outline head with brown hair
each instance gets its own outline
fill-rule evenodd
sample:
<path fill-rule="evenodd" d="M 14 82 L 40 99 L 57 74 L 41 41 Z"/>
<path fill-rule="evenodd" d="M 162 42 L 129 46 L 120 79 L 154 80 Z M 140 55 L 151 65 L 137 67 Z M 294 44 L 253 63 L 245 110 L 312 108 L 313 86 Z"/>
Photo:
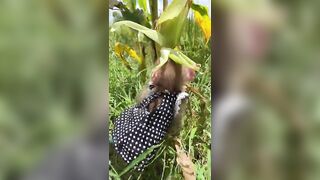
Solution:
<path fill-rule="evenodd" d="M 191 69 L 178 64 L 173 61 L 169 59 L 162 67 L 154 72 L 153 73 L 151 79 L 151 84 L 155 86 L 156 90 L 156 91 L 160 91 L 167 90 L 171 92 L 178 92 L 183 91 L 183 88 L 186 83 L 191 81 L 195 78 L 195 74 L 194 70 Z"/>

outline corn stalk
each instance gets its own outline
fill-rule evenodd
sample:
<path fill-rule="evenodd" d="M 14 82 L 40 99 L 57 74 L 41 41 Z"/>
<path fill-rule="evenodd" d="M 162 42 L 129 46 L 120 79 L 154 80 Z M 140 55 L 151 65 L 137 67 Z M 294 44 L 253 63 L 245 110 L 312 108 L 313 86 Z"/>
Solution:
<path fill-rule="evenodd" d="M 156 21 L 158 17 L 158 11 L 157 13 L 158 7 L 158 1 L 156 0 L 149 0 L 149 5 L 151 12 L 151 18 L 152 24 L 152 28 L 155 28 L 156 24 Z M 154 62 L 159 56 L 159 49 L 155 42 L 153 40 L 152 42 L 152 46 L 154 53 Z"/>
<path fill-rule="evenodd" d="M 152 27 L 154 28 L 156 24 L 156 21 L 158 17 L 158 11 L 157 13 L 158 9 L 158 1 L 156 0 L 149 0 L 149 6 L 151 13 Z"/>
<path fill-rule="evenodd" d="M 168 5 L 168 0 L 163 0 L 163 10 L 165 10 Z"/>

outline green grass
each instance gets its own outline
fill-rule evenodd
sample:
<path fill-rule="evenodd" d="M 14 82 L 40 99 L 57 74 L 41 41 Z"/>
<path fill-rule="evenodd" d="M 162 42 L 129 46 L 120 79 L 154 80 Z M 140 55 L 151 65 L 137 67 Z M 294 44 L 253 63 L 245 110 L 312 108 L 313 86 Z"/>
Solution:
<path fill-rule="evenodd" d="M 197 179 L 211 179 L 211 111 L 211 60 L 210 45 L 205 45 L 200 29 L 193 23 L 188 22 L 186 30 L 181 39 L 181 48 L 185 54 L 191 58 L 196 62 L 201 64 L 201 69 L 196 78 L 190 85 L 198 89 L 206 101 L 191 92 L 189 102 L 186 113 L 184 117 L 184 124 L 179 136 L 182 142 L 184 150 L 189 153 L 192 158 L 195 168 Z M 132 106 L 136 103 L 136 97 L 147 82 L 141 82 L 139 77 L 140 73 L 135 69 L 139 69 L 132 60 L 128 59 L 134 70 L 130 71 L 118 60 L 113 51 L 114 45 L 117 41 L 128 44 L 135 48 L 135 44 L 136 40 L 135 33 L 130 34 L 130 38 L 121 34 L 110 33 L 109 58 L 109 105 L 110 109 L 109 120 L 109 135 L 111 138 L 111 133 L 114 126 L 113 121 L 122 111 Z M 141 173 L 130 168 L 121 159 L 115 152 L 112 143 L 110 143 L 110 150 L 109 175 L 110 179 L 117 179 L 122 172 L 121 179 L 178 179 L 183 179 L 182 173 L 180 168 L 176 161 L 176 153 L 173 145 L 171 139 L 166 139 L 159 149 L 156 159 Z M 149 57 L 147 73 L 149 77 L 151 66 Z"/>

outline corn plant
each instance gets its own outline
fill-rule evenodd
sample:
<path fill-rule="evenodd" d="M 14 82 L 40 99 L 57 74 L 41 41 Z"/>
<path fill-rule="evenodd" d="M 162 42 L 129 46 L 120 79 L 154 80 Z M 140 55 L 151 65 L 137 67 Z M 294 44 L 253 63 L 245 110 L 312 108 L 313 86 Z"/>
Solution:
<path fill-rule="evenodd" d="M 192 69 L 198 71 L 201 65 L 196 63 L 181 52 L 178 47 L 181 34 L 185 24 L 190 7 L 195 11 L 195 15 L 197 23 L 199 24 L 203 31 L 207 42 L 209 41 L 211 33 L 211 22 L 206 9 L 204 6 L 198 5 L 193 3 L 192 0 L 173 0 L 171 4 L 167 7 L 156 22 L 154 30 L 133 21 L 127 20 L 117 22 L 112 25 L 111 31 L 115 31 L 121 26 L 123 25 L 135 30 L 149 38 L 159 46 L 160 50 L 160 62 L 153 70 L 155 71 L 161 67 L 170 59 L 179 64 L 183 65 Z"/>

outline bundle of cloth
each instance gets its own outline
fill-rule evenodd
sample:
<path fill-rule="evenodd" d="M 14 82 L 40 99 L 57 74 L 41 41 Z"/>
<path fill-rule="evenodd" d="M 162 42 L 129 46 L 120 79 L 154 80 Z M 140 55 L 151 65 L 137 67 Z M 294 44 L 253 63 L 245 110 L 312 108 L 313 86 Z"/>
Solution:
<path fill-rule="evenodd" d="M 120 115 L 115 121 L 115 126 L 112 135 L 114 145 L 117 152 L 126 163 L 130 163 L 152 146 L 160 144 L 164 139 L 173 120 L 179 111 L 182 99 L 188 98 L 188 94 L 185 92 L 171 92 L 167 91 L 161 92 L 151 93 L 140 103 L 124 111 Z M 136 164 L 135 167 L 139 171 L 143 171 L 150 161 L 154 159 L 157 151 L 159 147 L 154 149 L 151 153 L 147 155 L 145 159 Z M 150 112 L 148 110 L 148 105 L 160 97 L 162 99 L 160 104 L 154 111 Z"/>

